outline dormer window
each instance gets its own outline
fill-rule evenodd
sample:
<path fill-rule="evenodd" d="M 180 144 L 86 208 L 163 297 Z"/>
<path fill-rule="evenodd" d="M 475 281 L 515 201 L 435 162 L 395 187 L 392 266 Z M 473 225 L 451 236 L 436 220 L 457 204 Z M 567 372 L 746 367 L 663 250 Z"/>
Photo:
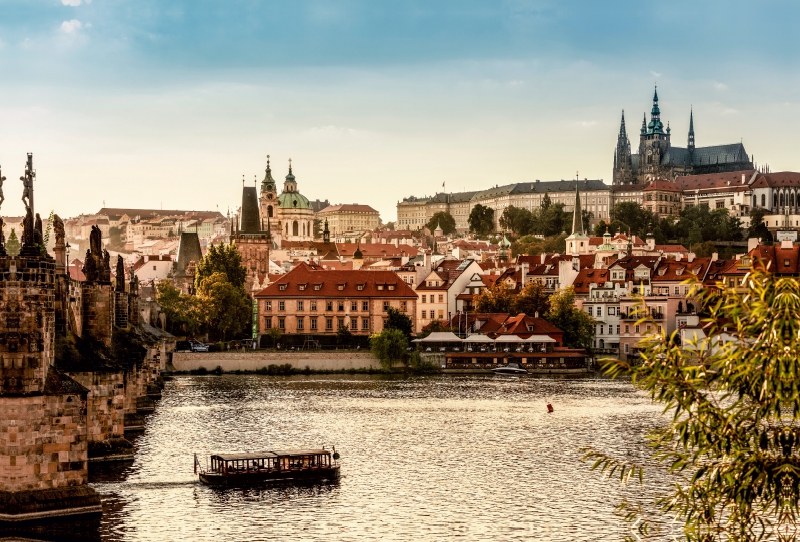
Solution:
<path fill-rule="evenodd" d="M 298 288 L 300 291 L 304 291 L 306 289 L 307 285 L 308 284 L 300 284 L 299 283 Z"/>
<path fill-rule="evenodd" d="M 377 290 L 382 291 L 384 289 L 384 285 L 383 284 L 379 284 L 377 285 L 376 286 Z"/>
<path fill-rule="evenodd" d="M 281 291 L 285 291 L 287 287 L 287 285 L 285 284 L 280 284 L 279 286 L 279 290 Z"/>
<path fill-rule="evenodd" d="M 790 261 L 789 259 L 785 259 L 784 262 L 784 267 L 789 267 L 790 265 Z"/>
<path fill-rule="evenodd" d="M 358 291 L 363 291 L 365 286 L 364 284 L 358 284 L 356 287 Z"/>
<path fill-rule="evenodd" d="M 395 285 L 393 284 L 389 284 L 388 286 L 388 290 L 392 291 L 395 290 Z"/>
<path fill-rule="evenodd" d="M 322 284 L 315 284 L 314 286 L 314 290 L 317 291 L 321 290 L 321 288 Z"/>
<path fill-rule="evenodd" d="M 345 284 L 339 284 L 338 283 L 337 288 L 339 291 L 343 291 L 345 287 Z"/>

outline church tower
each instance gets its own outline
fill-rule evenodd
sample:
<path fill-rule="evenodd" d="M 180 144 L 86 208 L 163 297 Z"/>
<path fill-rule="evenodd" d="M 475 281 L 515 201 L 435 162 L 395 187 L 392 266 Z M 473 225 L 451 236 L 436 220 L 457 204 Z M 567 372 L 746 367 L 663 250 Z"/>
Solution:
<path fill-rule="evenodd" d="M 635 183 L 635 177 L 633 171 L 630 142 L 626 131 L 624 111 L 623 109 L 617 144 L 614 157 L 613 185 Z"/>
<path fill-rule="evenodd" d="M 693 124 L 693 111 L 694 110 L 690 109 L 690 124 L 689 128 L 687 148 L 690 153 L 693 153 L 695 149 L 695 136 Z"/>
<path fill-rule="evenodd" d="M 665 129 L 660 117 L 657 89 L 654 89 L 653 104 L 651 111 L 651 121 L 645 125 L 644 120 L 640 136 L 639 159 L 639 178 L 645 182 L 656 179 L 664 175 L 661 171 L 661 164 L 670 147 L 670 128 Z"/>
<path fill-rule="evenodd" d="M 261 183 L 259 203 L 261 219 L 264 223 L 261 229 L 265 230 L 274 228 L 280 232 L 280 225 L 277 212 L 278 204 L 278 197 L 276 185 L 276 181 L 272 178 L 270 163 L 270 157 L 268 154 L 265 176 Z"/>

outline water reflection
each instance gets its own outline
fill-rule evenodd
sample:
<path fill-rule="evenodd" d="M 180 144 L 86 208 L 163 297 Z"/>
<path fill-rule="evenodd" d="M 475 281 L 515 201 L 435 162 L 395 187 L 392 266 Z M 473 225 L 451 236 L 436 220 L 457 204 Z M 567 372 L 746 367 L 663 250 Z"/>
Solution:
<path fill-rule="evenodd" d="M 394 378 L 338 375 L 283 378 L 262 376 L 178 377 L 169 382 L 155 413 L 148 417 L 146 432 L 135 441 L 136 461 L 118 472 L 93 478 L 93 485 L 105 498 L 101 531 L 104 540 L 271 540 L 278 539 L 391 540 L 459 538 L 477 540 L 531 539 L 559 541 L 620 539 L 627 529 L 613 514 L 613 505 L 630 491 L 593 475 L 578 459 L 577 449 L 587 444 L 635 460 L 644 458 L 643 432 L 652 424 L 659 411 L 627 383 L 596 379 L 465 377 Z M 226 490 L 208 488 L 198 483 L 192 469 L 194 452 L 204 461 L 211 453 L 319 446 L 334 444 L 342 455 L 342 478 L 339 483 Z M 553 415 L 546 412 L 547 402 L 556 407 Z"/>

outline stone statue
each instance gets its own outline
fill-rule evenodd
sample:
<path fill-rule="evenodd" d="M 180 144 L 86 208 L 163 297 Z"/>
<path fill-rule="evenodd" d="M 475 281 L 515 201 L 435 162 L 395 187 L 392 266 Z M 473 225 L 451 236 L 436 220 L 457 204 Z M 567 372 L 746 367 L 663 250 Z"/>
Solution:
<path fill-rule="evenodd" d="M 116 291 L 121 292 L 125 292 L 125 273 L 123 260 L 122 256 L 118 255 L 116 265 Z"/>
<path fill-rule="evenodd" d="M 110 282 L 110 254 L 105 250 L 103 250 L 102 259 L 102 265 L 100 274 L 101 276 L 101 280 L 107 283 Z"/>
<path fill-rule="evenodd" d="M 32 158 L 32 154 L 28 153 L 28 159 L 26 164 L 25 175 L 19 179 L 23 182 L 23 191 L 22 200 L 27 210 L 32 212 L 33 206 L 33 182 L 35 178 L 35 172 L 33 171 Z"/>
<path fill-rule="evenodd" d="M 85 276 L 86 281 L 92 282 L 97 280 L 97 271 L 94 257 L 89 248 L 86 253 L 83 269 L 82 269 Z"/>
<path fill-rule="evenodd" d="M 23 221 L 23 248 L 28 248 L 32 247 L 35 248 L 35 236 L 34 221 L 30 206 L 29 208 L 28 206 L 26 215 Z"/>
<path fill-rule="evenodd" d="M 65 246 L 65 229 L 64 224 L 62 220 L 58 215 L 53 215 L 52 231 L 54 232 L 55 238 L 55 245 L 61 247 Z M 0 197 L 2 197 L 1 193 Z"/>
<path fill-rule="evenodd" d="M 130 268 L 130 280 L 129 284 L 130 284 L 129 290 L 130 294 L 138 295 L 139 285 L 139 278 L 135 275 L 133 265 Z"/>
<path fill-rule="evenodd" d="M 7 255 L 5 248 L 5 236 L 3 230 L 4 226 L 4 222 L 2 218 L 0 218 L 0 257 Z M 3 196 L 0 192 L 0 198 Z M 0 180 L 0 185 L 2 183 Z"/>
<path fill-rule="evenodd" d="M 91 253 L 97 257 L 101 257 L 103 252 L 102 245 L 102 233 L 99 227 L 93 224 L 90 234 L 90 249 Z"/>
<path fill-rule="evenodd" d="M 2 176 L 1 171 L 0 174 L 0 207 L 4 201 L 4 197 L 2 188 L 3 184 L 6 179 L 6 177 Z"/>
<path fill-rule="evenodd" d="M 37 245 L 42 246 L 44 244 L 42 220 L 39 214 L 40 213 L 36 213 L 35 218 L 35 224 L 34 229 L 35 241 Z"/>

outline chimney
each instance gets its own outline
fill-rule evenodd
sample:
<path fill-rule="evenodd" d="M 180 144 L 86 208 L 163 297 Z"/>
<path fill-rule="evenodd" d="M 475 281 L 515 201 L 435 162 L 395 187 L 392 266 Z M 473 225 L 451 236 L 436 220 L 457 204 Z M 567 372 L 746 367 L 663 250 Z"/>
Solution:
<path fill-rule="evenodd" d="M 542 266 L 545 262 L 546 258 L 546 253 L 541 253 L 540 256 L 540 263 Z"/>
<path fill-rule="evenodd" d="M 748 253 L 757 248 L 760 242 L 760 238 L 748 238 L 748 242 L 747 249 Z"/>
<path fill-rule="evenodd" d="M 527 277 L 529 265 L 528 263 L 523 263 L 521 266 L 521 281 L 523 286 L 527 284 Z"/>
<path fill-rule="evenodd" d="M 718 253 L 716 252 L 714 252 L 711 257 L 711 261 L 713 262 L 718 260 Z"/>
<path fill-rule="evenodd" d="M 780 248 L 783 249 L 792 249 L 793 247 L 793 243 L 791 239 L 782 239 L 781 242 Z"/>
<path fill-rule="evenodd" d="M 691 252 L 690 252 L 687 257 L 687 262 L 690 263 L 695 259 L 695 254 Z"/>
<path fill-rule="evenodd" d="M 743 173 L 741 179 L 742 184 L 745 184 L 746 182 L 746 175 L 744 174 Z"/>
<path fill-rule="evenodd" d="M 675 257 L 675 261 L 678 262 L 680 262 L 682 259 L 682 255 L 681 253 L 677 253 Z"/>
<path fill-rule="evenodd" d="M 144 261 L 146 264 L 149 260 L 149 255 L 145 254 L 144 256 L 143 254 Z"/>
<path fill-rule="evenodd" d="M 399 241 L 396 237 L 394 240 L 393 238 L 393 243 L 395 247 L 395 248 L 399 248 Z"/>

